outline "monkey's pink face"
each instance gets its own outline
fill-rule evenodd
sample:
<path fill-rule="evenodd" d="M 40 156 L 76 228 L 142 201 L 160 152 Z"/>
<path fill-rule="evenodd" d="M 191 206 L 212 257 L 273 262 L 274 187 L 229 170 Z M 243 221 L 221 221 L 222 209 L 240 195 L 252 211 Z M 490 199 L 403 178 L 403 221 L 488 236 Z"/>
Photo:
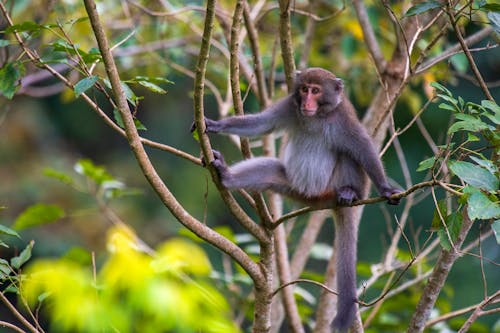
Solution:
<path fill-rule="evenodd" d="M 301 99 L 300 104 L 300 110 L 302 115 L 310 117 L 316 115 L 317 111 L 319 107 L 319 100 L 323 93 L 321 85 L 317 84 L 305 84 L 300 87 L 300 95 Z"/>

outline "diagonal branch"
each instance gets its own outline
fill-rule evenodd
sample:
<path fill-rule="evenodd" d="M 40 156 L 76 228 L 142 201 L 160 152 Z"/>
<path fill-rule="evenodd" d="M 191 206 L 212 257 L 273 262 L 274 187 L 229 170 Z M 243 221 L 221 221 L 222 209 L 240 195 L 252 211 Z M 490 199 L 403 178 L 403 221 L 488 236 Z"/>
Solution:
<path fill-rule="evenodd" d="M 130 146 L 145 176 L 164 204 L 178 220 L 180 222 L 199 237 L 226 253 L 242 266 L 245 270 L 253 279 L 258 280 L 262 279 L 262 273 L 256 263 L 252 261 L 244 251 L 229 240 L 194 218 L 183 208 L 164 183 L 157 173 L 148 156 L 142 144 L 129 109 L 126 98 L 121 85 L 120 78 L 109 47 L 108 41 L 101 24 L 94 0 L 84 0 L 85 6 L 87 12 L 100 50 L 102 55 L 106 71 L 109 78 L 116 101 L 118 109 L 122 117 Z M 200 55 L 201 62 L 208 60 L 208 50 L 207 43 L 210 39 L 210 32 L 205 36 Z M 210 26 L 214 14 L 210 15 L 210 8 L 213 12 L 213 1 L 209 1 L 207 8 L 207 25 Z M 204 68 L 202 63 L 198 69 L 203 73 Z M 207 48 L 203 54 L 203 45 Z"/>
<path fill-rule="evenodd" d="M 386 61 L 382 53 L 369 19 L 367 11 L 363 1 L 355 0 L 353 3 L 357 16 L 363 32 L 363 38 L 365 42 L 369 52 L 374 62 L 376 69 L 377 73 L 382 73 L 385 71 Z"/>

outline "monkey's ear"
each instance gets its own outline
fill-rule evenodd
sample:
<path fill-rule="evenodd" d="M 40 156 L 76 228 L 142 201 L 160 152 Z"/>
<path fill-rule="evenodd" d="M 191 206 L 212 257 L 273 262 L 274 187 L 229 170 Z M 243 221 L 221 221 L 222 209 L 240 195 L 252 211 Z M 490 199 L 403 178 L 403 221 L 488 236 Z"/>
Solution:
<path fill-rule="evenodd" d="M 333 79 L 334 86 L 336 91 L 340 91 L 343 90 L 344 85 L 343 84 L 343 80 L 339 78 L 334 78 L 336 79 Z"/>

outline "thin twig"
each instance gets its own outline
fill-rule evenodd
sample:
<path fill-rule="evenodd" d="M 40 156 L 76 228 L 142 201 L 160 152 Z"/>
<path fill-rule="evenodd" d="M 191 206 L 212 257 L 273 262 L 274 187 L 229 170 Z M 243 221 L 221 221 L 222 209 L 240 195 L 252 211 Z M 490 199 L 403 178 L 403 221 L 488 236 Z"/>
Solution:
<path fill-rule="evenodd" d="M 2 291 L 1 293 L 0 291 L 0 301 L 2 301 L 11 312 L 22 324 L 28 328 L 30 332 L 35 333 L 40 333 L 40 331 L 29 322 L 16 308 L 7 298 Z M 2 12 L 5 8 L 1 1 L 0 0 L 0 7 L 2 7 Z"/>

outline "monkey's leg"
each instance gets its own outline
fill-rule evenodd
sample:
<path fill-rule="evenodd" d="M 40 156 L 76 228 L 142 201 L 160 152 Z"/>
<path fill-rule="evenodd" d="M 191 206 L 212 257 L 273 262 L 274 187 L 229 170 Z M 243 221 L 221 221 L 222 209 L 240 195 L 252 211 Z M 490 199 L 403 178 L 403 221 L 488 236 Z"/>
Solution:
<path fill-rule="evenodd" d="M 266 190 L 272 190 L 281 193 L 287 193 L 291 191 L 287 178 L 284 165 L 277 158 L 259 157 L 245 160 L 228 167 L 224 161 L 220 153 L 214 153 L 215 158 L 213 165 L 217 168 L 221 182 L 227 189 L 244 189 L 258 192 Z"/>
<path fill-rule="evenodd" d="M 358 164 L 346 155 L 340 155 L 335 168 L 333 178 L 333 185 L 337 200 L 340 205 L 348 205 L 357 200 L 362 199 L 363 195 L 362 194 L 363 184 L 366 182 L 367 176 Z"/>

